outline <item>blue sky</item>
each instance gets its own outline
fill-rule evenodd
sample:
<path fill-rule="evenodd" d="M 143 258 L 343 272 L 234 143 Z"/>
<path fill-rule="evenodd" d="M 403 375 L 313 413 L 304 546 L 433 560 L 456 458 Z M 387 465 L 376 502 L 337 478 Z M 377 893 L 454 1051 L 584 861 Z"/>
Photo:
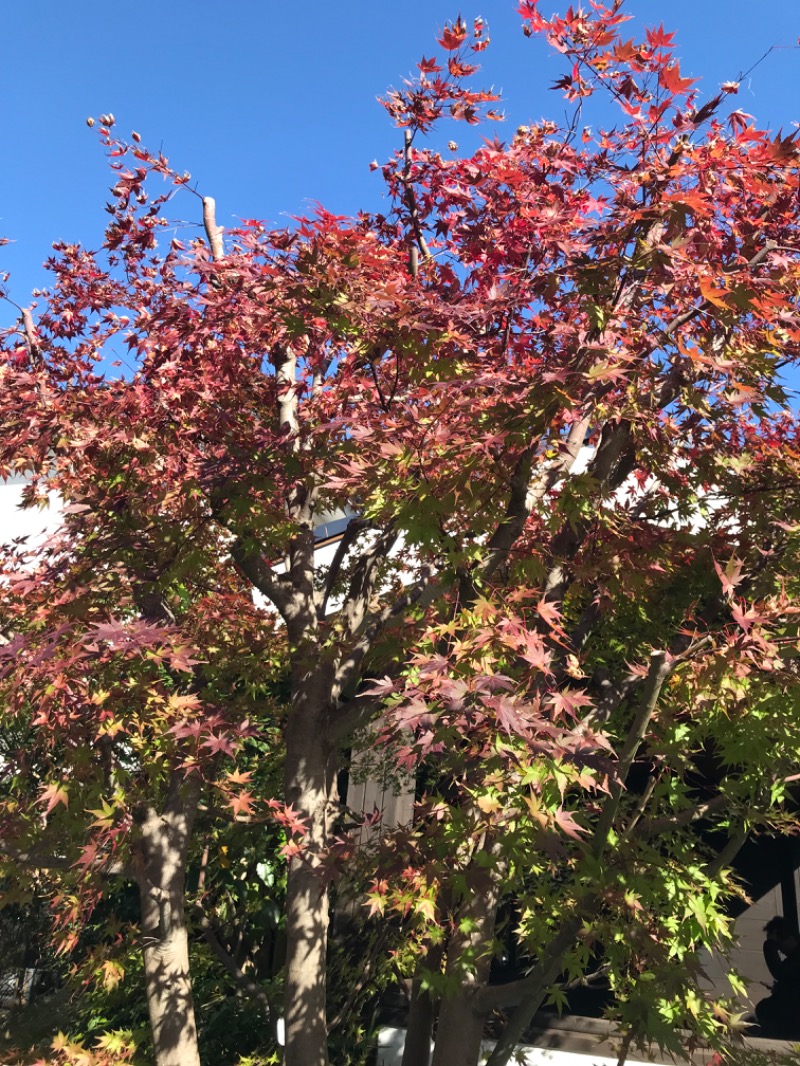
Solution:
<path fill-rule="evenodd" d="M 448 0 L 406 0 L 401 4 L 364 0 L 295 4 L 280 0 L 140 0 L 136 4 L 91 0 L 12 0 L 1 6 L 0 25 L 6 56 L 1 73 L 3 166 L 0 170 L 0 233 L 15 242 L 0 251 L 2 269 L 13 271 L 9 291 L 20 304 L 46 278 L 40 266 L 55 238 L 98 246 L 104 223 L 105 191 L 111 183 L 96 136 L 85 125 L 86 116 L 112 111 L 122 136 L 135 128 L 149 147 L 161 147 L 176 167 L 190 170 L 201 192 L 217 197 L 219 223 L 230 224 L 238 217 L 259 217 L 277 223 L 319 201 L 336 214 L 380 207 L 381 177 L 368 169 L 371 159 L 384 160 L 401 141 L 375 97 L 410 73 L 420 56 L 435 51 L 435 32 L 460 9 Z M 768 127 L 789 129 L 800 114 L 800 0 L 627 0 L 626 9 L 640 26 L 661 23 L 677 31 L 683 74 L 702 77 L 706 93 L 751 66 L 770 46 L 779 46 L 744 83 L 735 103 Z M 561 63 L 540 41 L 524 39 L 513 0 L 484 0 L 478 5 L 462 2 L 461 13 L 469 20 L 480 14 L 488 23 L 493 43 L 483 55 L 483 82 L 502 90 L 508 122 L 484 127 L 486 134 L 510 135 L 518 124 L 544 116 L 561 119 L 564 100 L 546 87 L 564 72 Z M 175 201 L 174 216 L 197 222 L 198 202 L 188 195 Z M 451 133 L 466 150 L 481 136 L 460 126 Z M 567 7 L 558 0 L 542 0 L 544 14 Z"/>

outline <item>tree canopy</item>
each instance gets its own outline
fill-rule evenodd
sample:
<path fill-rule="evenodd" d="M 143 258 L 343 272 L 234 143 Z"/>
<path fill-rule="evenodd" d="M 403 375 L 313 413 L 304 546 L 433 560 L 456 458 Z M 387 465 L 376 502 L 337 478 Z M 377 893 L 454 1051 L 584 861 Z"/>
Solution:
<path fill-rule="evenodd" d="M 495 94 L 472 87 L 489 33 L 483 21 L 451 23 L 414 80 L 382 101 L 405 139 L 383 169 L 387 208 L 349 220 L 320 209 L 278 231 L 252 219 L 223 234 L 213 203 L 161 154 L 117 135 L 111 115 L 96 123 L 114 175 L 104 247 L 54 245 L 50 285 L 3 335 L 0 362 L 0 474 L 25 473 L 29 507 L 55 493 L 64 502 L 62 528 L 44 541 L 6 545 L 0 582 L 0 823 L 5 877 L 48 869 L 61 948 L 76 948 L 92 914 L 126 882 L 138 890 L 143 976 L 157 1066 L 199 1064 L 191 962 L 209 950 L 261 1013 L 265 1055 L 283 1015 L 286 1066 L 325 1066 L 341 1014 L 363 1007 L 370 975 L 336 1008 L 325 980 L 336 950 L 368 950 L 383 980 L 415 977 L 405 1066 L 424 1061 L 436 1018 L 434 1065 L 475 1066 L 488 1018 L 499 1038 L 489 1063 L 501 1066 L 545 1000 L 560 1004 L 570 983 L 603 978 L 613 993 L 609 1010 L 629 1039 L 730 1046 L 733 1005 L 707 1001 L 699 987 L 701 947 L 726 945 L 732 860 L 750 832 L 795 829 L 791 784 L 798 777 L 798 421 L 781 376 L 800 356 L 797 135 L 767 134 L 735 106 L 736 82 L 701 102 L 662 27 L 626 41 L 621 2 L 544 18 L 535 0 L 520 5 L 524 33 L 543 36 L 567 61 L 557 86 L 574 110 L 564 124 L 540 120 L 463 158 L 425 144 L 447 118 L 474 123 L 499 118 Z M 355 847 L 354 831 L 371 813 L 344 810 L 337 780 L 364 747 L 418 783 L 414 821 Z M 500 918 L 526 961 L 527 975 L 505 986 L 491 982 Z M 352 516 L 331 558 L 316 555 L 315 529 L 333 513 Z M 206 240 L 185 236 L 169 218 L 175 195 L 201 210 Z M 332 904 L 363 917 L 328 939 Z M 248 952 L 235 937 L 258 910 L 259 936 Z M 285 931 L 286 961 L 258 952 Z M 110 954 L 95 973 L 113 985 L 120 975 Z"/>

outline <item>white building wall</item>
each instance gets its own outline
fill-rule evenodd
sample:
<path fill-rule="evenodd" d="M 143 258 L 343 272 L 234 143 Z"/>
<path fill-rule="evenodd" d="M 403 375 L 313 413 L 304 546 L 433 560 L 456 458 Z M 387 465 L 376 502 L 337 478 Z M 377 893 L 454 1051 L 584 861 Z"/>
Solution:
<path fill-rule="evenodd" d="M 21 477 L 15 477 L 5 482 L 0 481 L 0 544 L 9 544 L 17 538 L 28 537 L 35 543 L 56 530 L 60 521 L 60 506 L 55 496 L 51 496 L 49 506 L 43 509 L 35 508 L 20 508 L 25 479 Z"/>
<path fill-rule="evenodd" d="M 579 1035 L 575 1042 L 581 1045 L 581 1050 L 558 1047 L 538 1047 L 530 1045 L 517 1045 L 513 1060 L 515 1066 L 619 1066 L 618 1039 L 604 1039 L 597 1034 L 592 1034 L 582 1041 Z M 377 1066 L 401 1066 L 406 1030 L 398 1028 L 385 1028 L 379 1033 Z M 669 1066 L 683 1066 L 689 1060 L 668 1060 L 656 1053 L 652 1059 L 625 1058 L 625 1066 L 651 1066 L 655 1063 L 665 1063 L 669 1061 Z M 699 1051 L 694 1057 L 693 1066 L 708 1063 L 710 1053 Z M 480 1062 L 485 1062 L 494 1046 L 493 1042 L 483 1042 Z M 569 1044 L 569 1039 L 565 1032 L 564 1039 Z"/>
<path fill-rule="evenodd" d="M 736 919 L 735 926 L 736 945 L 726 958 L 720 955 L 706 953 L 703 966 L 708 978 L 706 985 L 717 997 L 731 998 L 734 994 L 727 977 L 728 972 L 733 971 L 743 977 L 748 985 L 748 995 L 740 1000 L 742 1010 L 750 1013 L 758 1002 L 769 995 L 773 982 L 763 957 L 764 927 L 772 917 L 784 914 L 780 882 L 756 901 Z M 795 871 L 796 880 L 799 874 Z"/>

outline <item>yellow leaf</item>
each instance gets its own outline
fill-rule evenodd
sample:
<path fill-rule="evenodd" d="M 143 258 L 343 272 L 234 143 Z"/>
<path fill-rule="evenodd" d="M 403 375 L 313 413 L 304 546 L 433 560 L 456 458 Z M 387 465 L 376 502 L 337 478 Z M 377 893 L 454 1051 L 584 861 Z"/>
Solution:
<path fill-rule="evenodd" d="M 422 914 L 428 921 L 433 921 L 435 917 L 435 906 L 433 900 L 425 898 L 421 898 L 415 902 L 414 907 L 416 913 Z"/>
<path fill-rule="evenodd" d="M 476 802 L 479 809 L 486 814 L 491 814 L 501 810 L 501 805 L 495 797 L 485 795 L 478 797 Z"/>

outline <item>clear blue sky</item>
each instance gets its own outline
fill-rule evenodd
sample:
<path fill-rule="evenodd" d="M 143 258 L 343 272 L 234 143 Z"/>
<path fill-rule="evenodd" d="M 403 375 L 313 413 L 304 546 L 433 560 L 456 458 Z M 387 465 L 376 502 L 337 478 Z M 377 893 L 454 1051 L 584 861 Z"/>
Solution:
<path fill-rule="evenodd" d="M 5 60 L 0 74 L 4 163 L 0 171 L 0 234 L 16 241 L 0 251 L 1 268 L 12 271 L 10 294 L 21 304 L 46 279 L 40 265 L 55 238 L 98 246 L 104 223 L 105 192 L 111 181 L 95 135 L 85 127 L 86 116 L 113 111 L 122 136 L 136 128 L 150 147 L 161 147 L 176 167 L 190 170 L 201 192 L 217 197 L 219 223 L 232 224 L 236 217 L 260 217 L 279 224 L 283 216 L 305 212 L 315 199 L 337 214 L 380 207 L 381 177 L 368 169 L 373 158 L 383 161 L 401 141 L 375 97 L 410 73 L 420 56 L 435 51 L 434 33 L 460 10 L 448 0 L 339 0 L 335 2 L 271 0 L 140 0 L 136 4 L 95 0 L 7 0 L 0 15 Z M 800 0 L 626 0 L 638 26 L 660 23 L 677 30 L 683 74 L 704 77 L 700 88 L 709 93 L 753 64 L 770 46 L 795 46 L 800 35 Z M 513 0 L 486 0 L 460 7 L 466 20 L 481 14 L 489 25 L 493 44 L 482 54 L 484 81 L 502 90 L 508 122 L 484 128 L 509 136 L 518 124 L 544 116 L 561 119 L 565 102 L 546 87 L 564 72 L 561 62 L 538 41 L 524 39 Z M 736 104 L 776 130 L 800 119 L 800 48 L 782 47 L 761 63 L 741 89 Z M 174 216 L 195 220 L 199 202 L 187 195 L 175 201 Z M 464 149 L 479 137 L 461 125 L 452 133 Z M 567 7 L 558 0 L 542 0 L 544 14 Z"/>

